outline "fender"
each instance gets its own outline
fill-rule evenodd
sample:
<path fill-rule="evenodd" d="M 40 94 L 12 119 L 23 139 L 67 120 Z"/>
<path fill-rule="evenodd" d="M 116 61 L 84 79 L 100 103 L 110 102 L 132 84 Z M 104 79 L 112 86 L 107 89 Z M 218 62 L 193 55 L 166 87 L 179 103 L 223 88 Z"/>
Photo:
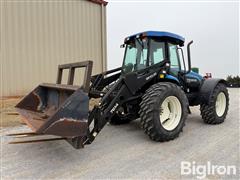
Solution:
<path fill-rule="evenodd" d="M 208 104 L 211 96 L 214 90 L 214 89 L 218 83 L 222 83 L 226 85 L 227 85 L 227 82 L 223 79 L 214 78 L 212 79 L 208 79 L 204 80 L 200 89 L 200 95 L 199 97 L 201 98 L 200 101 L 202 103 Z"/>
<path fill-rule="evenodd" d="M 168 73 L 165 77 L 166 80 L 170 82 L 172 82 L 178 85 L 180 85 L 180 84 L 179 80 L 175 77 L 169 74 Z"/>
<path fill-rule="evenodd" d="M 157 82 L 170 82 L 175 84 L 179 86 L 180 86 L 180 84 L 179 80 L 175 77 L 171 75 L 167 74 L 166 74 L 164 78 L 159 78 L 159 74 L 157 77 Z"/>

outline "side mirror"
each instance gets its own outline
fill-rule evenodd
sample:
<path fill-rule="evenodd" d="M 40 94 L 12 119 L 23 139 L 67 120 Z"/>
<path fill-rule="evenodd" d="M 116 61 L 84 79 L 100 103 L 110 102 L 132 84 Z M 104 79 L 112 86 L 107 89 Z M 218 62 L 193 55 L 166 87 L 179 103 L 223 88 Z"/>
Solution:
<path fill-rule="evenodd" d="M 119 46 L 121 47 L 119 48 L 125 48 L 125 44 L 123 44 Z"/>

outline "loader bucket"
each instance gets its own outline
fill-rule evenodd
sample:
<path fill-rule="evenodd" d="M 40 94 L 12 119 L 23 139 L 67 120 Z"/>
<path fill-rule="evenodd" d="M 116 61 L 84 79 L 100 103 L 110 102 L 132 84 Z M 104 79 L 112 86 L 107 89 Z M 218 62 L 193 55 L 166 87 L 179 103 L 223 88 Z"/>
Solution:
<path fill-rule="evenodd" d="M 16 109 L 23 118 L 24 122 L 35 132 L 39 134 L 47 134 L 56 135 L 64 137 L 82 136 L 86 135 L 87 129 L 87 124 L 89 103 L 88 96 L 84 93 L 82 89 L 77 87 L 72 86 L 70 87 L 62 85 L 48 84 L 41 84 L 29 94 L 20 102 L 16 105 Z"/>
<path fill-rule="evenodd" d="M 91 74 L 92 66 L 92 61 L 84 61 L 86 62 L 75 63 L 69 64 L 59 65 L 58 69 L 58 73 L 57 84 L 53 84 L 45 83 L 41 84 L 26 96 L 16 105 L 16 109 L 21 116 L 23 117 L 23 121 L 32 129 L 34 133 L 39 134 L 55 135 L 67 138 L 83 137 L 87 135 L 88 127 L 88 122 L 89 100 L 88 94 Z M 73 86 L 74 73 L 75 69 L 81 67 L 86 67 L 83 86 Z M 65 69 L 69 69 L 68 85 L 61 84 L 62 72 Z"/>

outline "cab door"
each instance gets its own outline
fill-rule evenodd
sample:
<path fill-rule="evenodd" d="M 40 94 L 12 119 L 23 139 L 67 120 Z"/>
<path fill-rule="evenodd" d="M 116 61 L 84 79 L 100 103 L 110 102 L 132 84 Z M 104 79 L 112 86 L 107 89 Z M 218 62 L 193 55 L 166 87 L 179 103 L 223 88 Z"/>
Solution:
<path fill-rule="evenodd" d="M 179 79 L 179 73 L 181 70 L 181 65 L 179 56 L 178 49 L 177 45 L 176 45 L 169 43 L 168 44 L 169 59 L 170 61 L 170 74 L 174 76 Z"/>

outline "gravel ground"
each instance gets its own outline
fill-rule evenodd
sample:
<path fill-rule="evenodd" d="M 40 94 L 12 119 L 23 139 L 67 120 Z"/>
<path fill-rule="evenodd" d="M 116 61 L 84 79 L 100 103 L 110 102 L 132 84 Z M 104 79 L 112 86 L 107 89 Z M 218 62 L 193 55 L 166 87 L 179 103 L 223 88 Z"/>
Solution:
<path fill-rule="evenodd" d="M 59 141 L 29 144 L 11 145 L 7 143 L 13 139 L 4 135 L 29 130 L 26 126 L 20 125 L 12 127 L 1 127 L 1 163 L 1 175 L 2 179 L 74 179 L 78 178 L 85 179 L 101 179 L 112 178 L 117 179 L 121 178 L 142 179 L 148 178 L 163 179 L 177 179 L 196 178 L 196 176 L 188 175 L 181 175 L 181 161 L 197 162 L 195 164 L 205 164 L 209 161 L 214 165 L 235 165 L 238 169 L 240 166 L 240 159 L 239 152 L 240 138 L 239 134 L 240 106 L 239 101 L 240 93 L 240 89 L 229 89 L 230 95 L 230 109 L 226 120 L 223 124 L 217 125 L 210 125 L 204 124 L 200 116 L 199 107 L 191 108 L 192 113 L 188 118 L 183 131 L 178 138 L 172 141 L 164 143 L 157 143 L 150 140 L 142 131 L 138 120 L 134 121 L 127 125 L 116 126 L 108 125 L 101 132 L 93 143 L 83 149 L 75 150 L 66 141 Z M 239 179 L 239 168 L 236 176 L 207 175 L 207 179 Z"/>

